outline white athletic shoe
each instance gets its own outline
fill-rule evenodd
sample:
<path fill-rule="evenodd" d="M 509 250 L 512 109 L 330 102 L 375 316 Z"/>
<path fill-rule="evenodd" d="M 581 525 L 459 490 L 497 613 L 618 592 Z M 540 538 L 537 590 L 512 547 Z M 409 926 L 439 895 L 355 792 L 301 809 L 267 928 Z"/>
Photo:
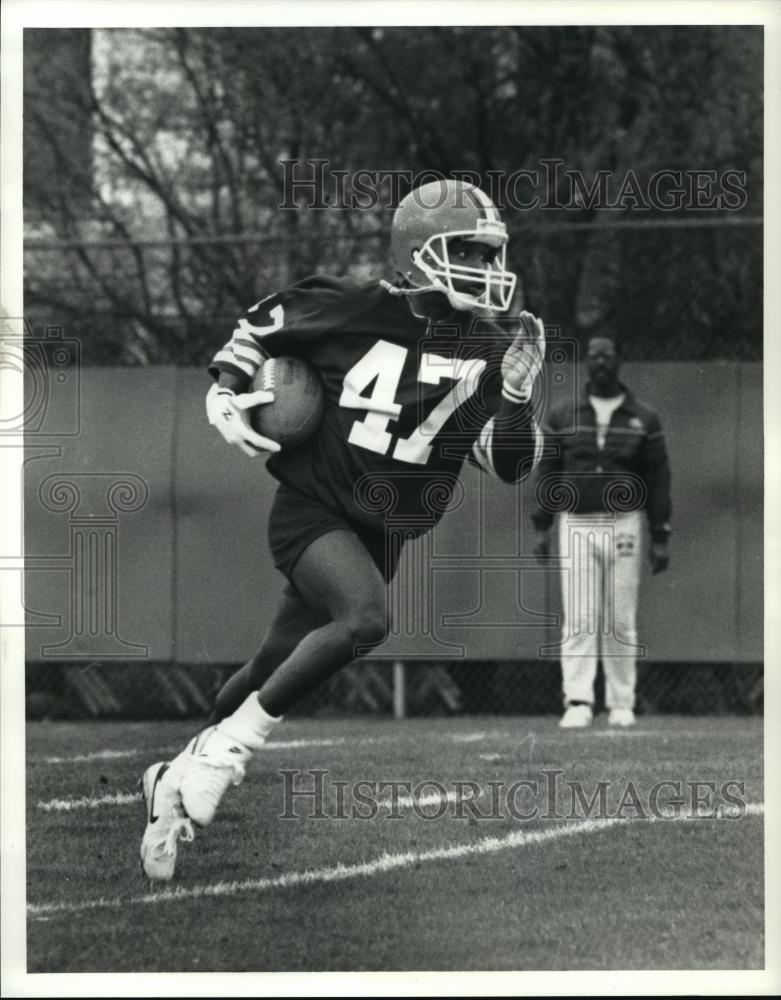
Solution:
<path fill-rule="evenodd" d="M 198 826 L 208 826 L 213 820 L 217 809 L 228 788 L 239 785 L 244 780 L 246 764 L 253 754 L 247 747 L 225 735 L 215 726 L 198 735 L 172 763 L 172 767 L 180 774 L 179 789 L 185 812 Z"/>
<path fill-rule="evenodd" d="M 629 708 L 615 708 L 610 710 L 608 720 L 608 725 L 618 727 L 629 727 L 635 725 L 636 720 L 635 715 L 633 710 Z"/>
<path fill-rule="evenodd" d="M 581 703 L 576 705 L 569 705 L 559 722 L 560 728 L 586 728 L 591 725 L 593 717 L 592 707 L 588 704 Z"/>
<path fill-rule="evenodd" d="M 194 838 L 192 823 L 185 813 L 179 793 L 171 779 L 168 763 L 159 762 L 147 769 L 142 778 L 142 784 L 147 810 L 147 825 L 142 839 L 140 851 L 144 873 L 152 880 L 168 881 L 173 877 L 176 863 L 178 839 L 190 843 Z"/>

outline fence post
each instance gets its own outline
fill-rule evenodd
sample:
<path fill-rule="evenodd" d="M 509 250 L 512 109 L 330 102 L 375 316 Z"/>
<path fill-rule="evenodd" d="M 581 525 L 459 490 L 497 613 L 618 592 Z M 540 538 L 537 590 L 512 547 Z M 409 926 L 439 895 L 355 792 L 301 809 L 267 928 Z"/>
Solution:
<path fill-rule="evenodd" d="M 405 671 L 404 663 L 401 661 L 394 661 L 393 666 L 393 714 L 395 719 L 404 719 L 406 715 Z"/>

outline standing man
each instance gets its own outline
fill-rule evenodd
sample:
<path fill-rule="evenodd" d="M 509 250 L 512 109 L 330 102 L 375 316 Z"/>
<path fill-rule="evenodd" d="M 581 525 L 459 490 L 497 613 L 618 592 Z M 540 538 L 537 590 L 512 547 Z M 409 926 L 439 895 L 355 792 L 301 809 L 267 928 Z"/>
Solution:
<path fill-rule="evenodd" d="M 539 466 L 535 509 L 532 515 L 537 534 L 534 552 L 541 563 L 550 555 L 550 529 L 556 517 L 563 605 L 561 656 L 565 710 L 559 726 L 579 729 L 590 725 L 593 717 L 594 685 L 598 658 L 602 655 L 609 725 L 624 727 L 634 725 L 637 638 L 636 616 L 642 545 L 642 510 L 648 516 L 652 573 L 667 569 L 671 511 L 669 462 L 658 414 L 634 397 L 619 379 L 619 358 L 614 340 L 597 335 L 589 340 L 587 357 L 589 380 L 572 416 L 571 404 L 554 409 L 547 419 L 546 449 Z"/>

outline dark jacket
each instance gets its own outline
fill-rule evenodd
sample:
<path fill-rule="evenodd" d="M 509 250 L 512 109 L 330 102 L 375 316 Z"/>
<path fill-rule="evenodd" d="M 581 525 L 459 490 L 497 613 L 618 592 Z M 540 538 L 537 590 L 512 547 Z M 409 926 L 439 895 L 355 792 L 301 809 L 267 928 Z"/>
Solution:
<path fill-rule="evenodd" d="M 555 408 L 546 418 L 544 451 L 538 469 L 535 497 L 536 504 L 532 516 L 535 526 L 541 530 L 550 527 L 555 513 L 565 510 L 576 513 L 621 512 L 642 509 L 646 510 L 652 539 L 662 541 L 669 535 L 671 510 L 669 462 L 660 421 L 654 410 L 638 400 L 621 384 L 625 399 L 612 415 L 603 449 L 598 447 L 596 414 L 589 400 L 589 388 L 587 384 L 575 407 L 570 403 Z"/>

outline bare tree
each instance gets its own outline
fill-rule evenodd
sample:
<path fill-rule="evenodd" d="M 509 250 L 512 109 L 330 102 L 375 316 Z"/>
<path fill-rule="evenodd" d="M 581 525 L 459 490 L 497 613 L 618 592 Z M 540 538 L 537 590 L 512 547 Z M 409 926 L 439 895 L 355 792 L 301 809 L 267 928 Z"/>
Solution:
<path fill-rule="evenodd" d="M 86 359 L 100 363 L 203 363 L 240 311 L 260 296 L 317 269 L 346 274 L 384 273 L 389 203 L 352 211 L 339 207 L 339 197 L 350 198 L 355 171 L 470 172 L 490 188 L 492 176 L 537 170 L 537 208 L 508 207 L 512 265 L 520 273 L 528 304 L 565 330 L 583 335 L 595 324 L 609 329 L 637 351 L 682 351 L 674 317 L 685 317 L 694 352 L 721 350 L 712 335 L 726 309 L 748 343 L 758 344 L 761 244 L 754 231 L 647 233 L 593 228 L 603 216 L 587 189 L 600 169 L 619 179 L 631 171 L 642 188 L 661 169 L 743 170 L 754 211 L 761 210 L 761 34 L 757 28 L 485 28 L 165 29 L 96 31 L 84 60 L 84 33 L 71 40 L 71 56 L 50 57 L 65 33 L 26 31 L 25 121 L 36 150 L 27 149 L 27 305 L 33 316 L 70 323 L 80 331 Z M 311 160 L 327 160 L 326 185 L 313 210 L 303 189 L 291 201 L 281 161 L 300 161 L 299 177 L 305 177 Z M 580 171 L 587 187 L 573 194 L 569 171 Z M 563 169 L 540 169 L 558 160 Z"/>

